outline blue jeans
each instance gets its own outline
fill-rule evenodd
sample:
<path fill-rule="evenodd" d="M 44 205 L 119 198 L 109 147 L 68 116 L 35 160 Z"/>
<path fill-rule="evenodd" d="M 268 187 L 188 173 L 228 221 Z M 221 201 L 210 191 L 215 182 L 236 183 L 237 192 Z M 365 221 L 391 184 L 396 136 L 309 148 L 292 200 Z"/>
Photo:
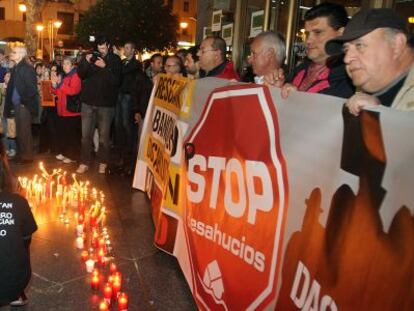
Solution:
<path fill-rule="evenodd" d="M 111 126 L 114 116 L 115 107 L 107 107 L 93 106 L 82 103 L 81 115 L 82 125 L 81 155 L 81 164 L 89 165 L 92 159 L 93 134 L 96 127 L 98 128 L 99 138 L 99 149 L 97 155 L 99 163 L 109 164 L 110 146 L 110 132 Z"/>
<path fill-rule="evenodd" d="M 7 118 L 3 116 L 2 121 L 3 131 L 3 135 L 2 142 L 5 147 L 6 151 L 15 150 L 16 152 L 16 141 L 15 139 L 11 139 L 7 137 L 8 133 L 7 128 Z"/>
<path fill-rule="evenodd" d="M 137 136 L 133 134 L 137 131 L 137 127 L 134 121 L 133 108 L 133 104 L 132 99 L 130 94 L 119 93 L 118 100 L 115 111 L 115 144 L 117 149 L 120 154 L 120 157 L 124 165 L 130 165 L 132 160 L 133 152 L 135 146 L 133 138 Z"/>

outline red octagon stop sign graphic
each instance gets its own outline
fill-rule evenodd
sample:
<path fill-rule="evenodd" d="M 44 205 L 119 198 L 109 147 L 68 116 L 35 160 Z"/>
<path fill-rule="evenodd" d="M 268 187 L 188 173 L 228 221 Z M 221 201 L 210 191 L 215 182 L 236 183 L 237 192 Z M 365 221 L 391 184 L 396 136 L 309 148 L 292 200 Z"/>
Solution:
<path fill-rule="evenodd" d="M 283 231 L 287 209 L 288 191 L 286 167 L 280 147 L 277 114 L 267 88 L 249 85 L 227 87 L 215 90 L 210 96 L 203 113 L 187 140 L 186 149 L 189 156 L 186 169 L 186 186 L 185 229 L 192 271 L 194 295 L 200 309 L 226 310 L 259 309 L 264 307 L 275 298 L 282 248 Z"/>

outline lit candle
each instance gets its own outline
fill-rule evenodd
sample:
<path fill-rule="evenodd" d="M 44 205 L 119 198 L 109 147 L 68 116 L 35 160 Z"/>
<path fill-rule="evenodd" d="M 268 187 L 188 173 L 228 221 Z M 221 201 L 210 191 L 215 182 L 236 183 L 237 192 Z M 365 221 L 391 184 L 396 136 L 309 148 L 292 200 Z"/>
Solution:
<path fill-rule="evenodd" d="M 99 235 L 96 230 L 95 232 L 94 230 L 92 237 L 92 247 L 97 248 L 99 244 L 98 243 Z"/>
<path fill-rule="evenodd" d="M 91 281 L 91 288 L 95 290 L 98 290 L 99 288 L 99 275 L 93 275 Z"/>
<path fill-rule="evenodd" d="M 109 310 L 109 306 L 108 305 L 105 301 L 106 300 L 102 301 L 101 302 L 99 305 L 99 311 L 107 311 Z"/>
<path fill-rule="evenodd" d="M 113 293 L 112 288 L 112 284 L 108 283 L 106 283 L 104 287 L 104 298 L 108 305 L 112 304 L 111 303 L 112 295 Z"/>
<path fill-rule="evenodd" d="M 112 284 L 114 280 L 114 275 L 109 275 L 108 279 L 108 283 Z"/>
<path fill-rule="evenodd" d="M 122 276 L 121 272 L 118 271 L 113 274 L 114 276 L 114 280 L 119 280 L 120 283 L 122 280 Z"/>
<path fill-rule="evenodd" d="M 49 196 L 51 200 L 53 196 L 53 187 L 54 181 L 52 181 L 50 182 L 49 191 Z"/>
<path fill-rule="evenodd" d="M 99 310 L 102 311 L 108 311 L 109 309 L 109 307 L 107 303 L 105 302 L 107 301 L 101 301 L 99 305 Z"/>
<path fill-rule="evenodd" d="M 111 274 L 116 272 L 117 271 L 117 267 L 115 263 L 111 263 L 110 266 L 110 272 Z"/>
<path fill-rule="evenodd" d="M 94 268 L 95 263 L 94 260 L 90 259 L 85 262 L 86 266 L 86 269 L 88 273 L 92 273 L 92 272 Z"/>
<path fill-rule="evenodd" d="M 79 249 L 83 249 L 84 247 L 84 241 L 83 237 L 77 237 L 76 240 L 76 247 Z"/>
<path fill-rule="evenodd" d="M 103 248 L 99 249 L 98 254 L 98 261 L 101 266 L 105 266 L 105 253 L 103 249 L 101 249 Z"/>
<path fill-rule="evenodd" d="M 83 226 L 84 220 L 84 214 L 83 213 L 79 213 L 78 218 L 78 224 L 82 224 Z"/>
<path fill-rule="evenodd" d="M 118 310 L 121 311 L 127 311 L 128 307 L 128 297 L 126 293 L 120 293 L 118 299 Z"/>
<path fill-rule="evenodd" d="M 84 230 L 84 225 L 82 224 L 78 224 L 76 227 L 76 231 L 78 236 L 81 236 L 83 234 Z"/>
<path fill-rule="evenodd" d="M 92 277 L 98 277 L 99 280 L 101 280 L 101 275 L 99 274 L 99 270 L 96 268 L 94 268 L 92 272 Z"/>
<path fill-rule="evenodd" d="M 114 278 L 114 280 L 112 284 L 113 296 L 116 299 L 117 298 L 119 293 L 121 289 L 121 281 L 118 279 Z"/>
<path fill-rule="evenodd" d="M 100 248 L 104 248 L 105 246 L 105 240 L 103 237 L 99 239 L 98 245 Z"/>
<path fill-rule="evenodd" d="M 86 262 L 88 259 L 89 255 L 88 251 L 85 250 L 81 252 L 81 257 L 82 261 Z"/>

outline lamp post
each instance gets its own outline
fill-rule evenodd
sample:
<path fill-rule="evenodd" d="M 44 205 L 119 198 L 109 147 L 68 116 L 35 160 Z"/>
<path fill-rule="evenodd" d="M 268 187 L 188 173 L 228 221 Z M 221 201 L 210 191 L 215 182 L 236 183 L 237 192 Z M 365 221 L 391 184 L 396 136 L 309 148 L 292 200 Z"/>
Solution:
<path fill-rule="evenodd" d="M 54 31 L 55 27 L 57 30 L 62 26 L 62 22 L 58 20 L 50 20 L 48 23 L 49 45 L 50 43 L 50 61 L 53 61 L 54 59 L 54 43 L 55 35 Z M 57 33 L 56 34 L 57 36 Z"/>

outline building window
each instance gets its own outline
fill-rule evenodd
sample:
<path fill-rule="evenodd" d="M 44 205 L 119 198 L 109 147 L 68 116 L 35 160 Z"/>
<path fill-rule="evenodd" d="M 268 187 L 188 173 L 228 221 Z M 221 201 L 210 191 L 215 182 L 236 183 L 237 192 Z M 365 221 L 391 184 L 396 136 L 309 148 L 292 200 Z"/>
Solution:
<path fill-rule="evenodd" d="M 25 23 L 26 21 L 26 12 L 23 12 L 22 15 L 22 19 Z"/>
<path fill-rule="evenodd" d="M 0 7 L 0 20 L 5 20 L 5 8 L 4 7 Z"/>
<path fill-rule="evenodd" d="M 189 12 L 189 2 L 188 1 L 184 1 L 183 10 L 185 12 Z"/>
<path fill-rule="evenodd" d="M 58 12 L 57 15 L 57 19 L 61 21 L 63 23 L 62 24 L 58 31 L 58 34 L 69 35 L 73 35 L 74 29 L 74 14 L 72 13 Z"/>

